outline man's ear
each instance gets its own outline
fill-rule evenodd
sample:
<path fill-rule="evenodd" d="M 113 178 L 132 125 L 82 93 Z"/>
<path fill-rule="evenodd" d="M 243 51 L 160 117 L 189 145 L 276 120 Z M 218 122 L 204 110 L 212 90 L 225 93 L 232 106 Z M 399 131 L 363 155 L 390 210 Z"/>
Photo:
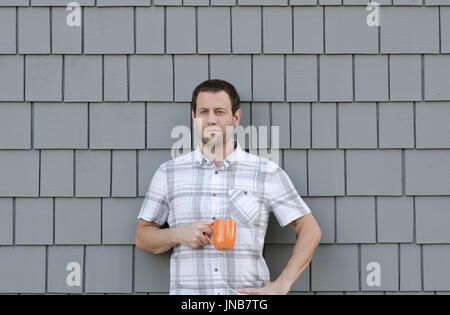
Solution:
<path fill-rule="evenodd" d="M 238 127 L 240 123 L 240 119 L 242 115 L 242 111 L 243 110 L 239 109 L 235 112 L 234 117 L 234 123 L 235 127 Z"/>

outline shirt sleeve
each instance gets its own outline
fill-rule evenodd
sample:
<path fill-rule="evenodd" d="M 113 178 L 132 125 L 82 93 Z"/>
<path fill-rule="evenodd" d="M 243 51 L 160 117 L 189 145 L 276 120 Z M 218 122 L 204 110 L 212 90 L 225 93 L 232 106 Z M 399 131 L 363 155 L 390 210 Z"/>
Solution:
<path fill-rule="evenodd" d="M 310 208 L 308 206 L 303 200 L 297 191 L 290 178 L 282 168 L 277 167 L 267 181 L 266 191 L 269 197 L 268 202 L 281 227 L 288 225 L 291 222 L 311 212 Z"/>
<path fill-rule="evenodd" d="M 169 207 L 167 189 L 167 180 L 166 173 L 162 164 L 157 170 L 152 178 L 151 183 L 148 189 L 139 214 L 138 219 L 143 219 L 149 222 L 154 222 L 158 224 L 163 225 L 167 220 L 169 213 Z"/>

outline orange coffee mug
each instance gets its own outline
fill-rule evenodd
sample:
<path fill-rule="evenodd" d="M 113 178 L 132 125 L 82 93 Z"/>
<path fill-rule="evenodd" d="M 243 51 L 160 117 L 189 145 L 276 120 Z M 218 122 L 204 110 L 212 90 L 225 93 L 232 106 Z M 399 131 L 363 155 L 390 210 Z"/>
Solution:
<path fill-rule="evenodd" d="M 232 219 L 216 219 L 213 223 L 209 225 L 213 230 L 212 234 L 213 236 L 211 240 L 206 232 L 204 233 L 209 242 L 214 245 L 217 250 L 224 251 L 231 251 L 234 247 L 236 236 L 236 221 Z"/>

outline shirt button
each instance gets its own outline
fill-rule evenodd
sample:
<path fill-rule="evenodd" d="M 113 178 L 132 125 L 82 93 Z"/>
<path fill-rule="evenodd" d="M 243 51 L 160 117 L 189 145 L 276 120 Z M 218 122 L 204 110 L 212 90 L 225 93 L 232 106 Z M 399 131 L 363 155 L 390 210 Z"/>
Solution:
<path fill-rule="evenodd" d="M 218 268 L 215 268 L 214 271 L 217 272 L 218 270 Z"/>
<path fill-rule="evenodd" d="M 218 174 L 218 171 L 215 171 L 215 174 Z"/>
<path fill-rule="evenodd" d="M 213 192 L 212 196 L 216 196 L 215 192 L 214 194 Z"/>
<path fill-rule="evenodd" d="M 244 191 L 244 194 L 247 195 L 247 191 Z"/>

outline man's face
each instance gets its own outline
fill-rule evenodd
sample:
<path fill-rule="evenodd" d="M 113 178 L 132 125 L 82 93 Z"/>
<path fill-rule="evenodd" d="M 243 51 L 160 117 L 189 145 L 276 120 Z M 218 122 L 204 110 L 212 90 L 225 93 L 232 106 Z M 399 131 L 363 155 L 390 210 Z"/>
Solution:
<path fill-rule="evenodd" d="M 202 144 L 217 145 L 224 145 L 232 136 L 235 127 L 239 126 L 240 117 L 242 113 L 239 108 L 233 116 L 232 111 L 232 104 L 228 94 L 224 91 L 217 92 L 200 92 L 197 97 L 196 113 L 192 112 L 192 118 L 194 122 L 197 135 L 200 136 L 200 129 L 201 131 Z"/>

